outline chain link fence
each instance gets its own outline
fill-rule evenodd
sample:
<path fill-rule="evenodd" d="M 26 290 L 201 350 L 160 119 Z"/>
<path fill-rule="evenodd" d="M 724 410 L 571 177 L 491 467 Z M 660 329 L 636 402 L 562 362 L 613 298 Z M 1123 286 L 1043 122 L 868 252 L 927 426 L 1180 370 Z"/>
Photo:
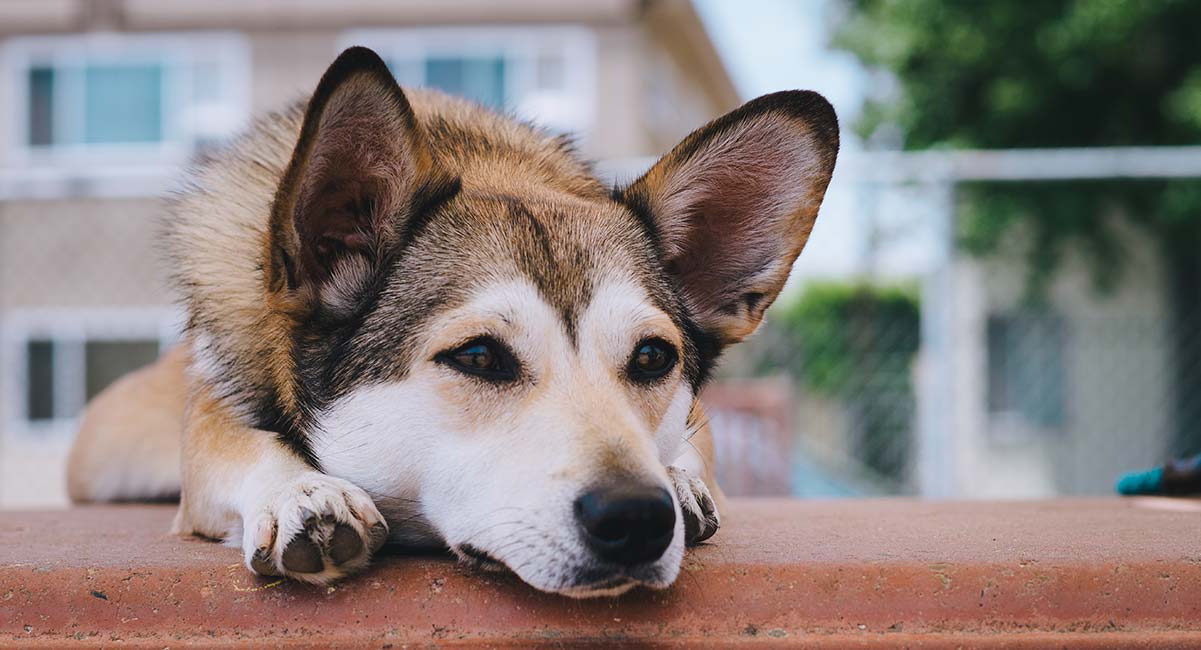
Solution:
<path fill-rule="evenodd" d="M 876 239 L 861 273 L 830 279 L 804 277 L 773 306 L 759 334 L 729 353 L 719 379 L 747 390 L 758 381 L 765 392 L 787 385 L 789 410 L 785 418 L 717 401 L 709 409 L 739 414 L 712 418 L 721 450 L 737 446 L 742 439 L 761 447 L 763 422 L 745 425 L 757 417 L 793 434 L 775 455 L 790 457 L 787 492 L 805 496 L 905 494 L 961 498 L 1039 498 L 1052 496 L 1111 494 L 1120 474 L 1162 463 L 1168 458 L 1201 452 L 1201 274 L 1166 253 L 1163 234 L 1127 218 L 1107 222 L 1119 235 L 1112 263 L 1122 265 L 1113 282 L 1100 282 L 1095 261 L 1081 248 L 1068 247 L 1044 287 L 1032 288 L 1028 232 L 1017 227 L 994 252 L 978 256 L 954 245 L 962 217 L 954 200 L 955 179 L 942 160 L 941 182 L 835 176 L 837 189 L 859 197 L 853 207 L 887 233 L 894 224 L 913 224 L 905 247 L 918 240 L 929 255 L 906 273 L 877 272 L 875 262 L 896 255 L 887 237 Z M 750 469 L 721 467 L 732 493 L 757 484 L 740 476 Z M 984 165 L 985 170 L 1021 184 L 1018 167 Z M 1125 173 L 1135 170 L 1141 152 L 1116 152 Z M 1036 167 L 1050 174 L 1070 174 L 1071 161 L 1057 166 Z M 1085 173 L 1101 177 L 1111 172 L 1091 159 Z M 923 167 L 938 170 L 940 161 L 923 154 Z M 928 243 L 940 239 L 947 245 L 942 253 Z M 1150 163 L 1149 176 L 1167 172 Z M 1165 151 L 1164 156 L 1180 159 L 1180 151 Z"/>
<path fill-rule="evenodd" d="M 726 469 L 725 463 L 739 462 L 738 439 L 755 448 L 763 447 L 764 431 L 789 427 L 793 435 L 772 454 L 759 452 L 759 456 L 791 458 L 787 492 L 810 496 L 837 496 L 924 493 L 923 470 L 956 475 L 955 496 L 1032 497 L 1109 493 L 1120 473 L 1161 462 L 1172 455 L 1198 452 L 1196 405 L 1201 395 L 1178 390 L 1175 361 L 1190 354 L 1176 347 L 1196 345 L 1197 333 L 1173 331 L 1162 314 L 1072 316 L 1052 307 L 984 313 L 973 324 L 980 329 L 974 341 L 950 349 L 960 373 L 962 404 L 933 404 L 934 417 L 951 426 L 955 454 L 934 454 L 920 428 L 923 352 L 920 345 L 920 295 L 909 290 L 842 283 L 810 286 L 782 306 L 756 337 L 730 354 L 718 385 L 779 395 L 784 386 L 788 411 L 781 415 L 722 400 L 710 404 L 723 476 L 735 492 L 761 493 L 762 484 L 737 477 L 747 468 Z M 1201 368 L 1193 366 L 1191 382 L 1198 381 Z M 941 457 L 948 464 L 930 468 Z M 1096 296 L 1103 308 L 1107 297 Z"/>
<path fill-rule="evenodd" d="M 860 273 L 811 275 L 804 272 L 770 311 L 761 332 L 729 353 L 715 382 L 704 395 L 717 440 L 720 480 L 728 493 L 843 497 L 891 494 L 1003 498 L 1109 493 L 1119 473 L 1162 462 L 1171 455 L 1201 451 L 1201 312 L 1152 233 L 1126 226 L 1121 280 L 1109 288 L 1097 287 L 1087 261 L 1068 255 L 1040 302 L 1026 298 L 1027 267 L 1019 246 L 979 258 L 950 246 L 938 250 L 938 224 L 951 218 L 944 185 L 866 179 L 851 174 L 836 178 L 830 194 L 851 197 L 840 209 L 862 217 L 871 243 Z M 179 312 L 173 307 L 151 234 L 161 204 L 153 198 L 0 201 L 0 420 L 4 425 L 0 494 L 61 492 L 61 462 L 80 408 L 107 383 L 169 346 L 178 330 Z M 899 272 L 878 261 L 915 252 L 921 263 Z"/>

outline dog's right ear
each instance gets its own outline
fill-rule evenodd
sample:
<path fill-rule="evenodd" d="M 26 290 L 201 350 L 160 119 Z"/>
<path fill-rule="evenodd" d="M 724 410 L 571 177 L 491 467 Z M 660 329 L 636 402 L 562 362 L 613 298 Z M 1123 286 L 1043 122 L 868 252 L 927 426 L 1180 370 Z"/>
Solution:
<path fill-rule="evenodd" d="M 839 127 L 833 108 L 821 95 L 810 91 L 784 91 L 760 97 L 698 129 L 617 196 L 639 216 L 659 245 L 665 270 L 676 281 L 685 302 L 700 329 L 719 349 L 745 338 L 757 328 L 765 312 L 782 289 L 793 264 L 806 243 L 833 172 L 839 145 Z"/>
<path fill-rule="evenodd" d="M 410 217 L 415 195 L 446 179 L 439 173 L 408 101 L 384 62 L 369 48 L 353 47 L 343 52 L 324 74 L 308 104 L 299 138 L 275 197 L 271 216 L 269 285 L 274 292 L 282 292 L 311 307 L 314 301 L 335 314 L 351 312 Z"/>

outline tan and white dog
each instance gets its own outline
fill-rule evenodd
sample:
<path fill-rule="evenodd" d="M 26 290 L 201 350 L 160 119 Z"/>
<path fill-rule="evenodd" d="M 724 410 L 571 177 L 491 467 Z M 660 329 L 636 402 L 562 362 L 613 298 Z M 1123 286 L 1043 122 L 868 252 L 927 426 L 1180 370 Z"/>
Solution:
<path fill-rule="evenodd" d="M 164 241 L 189 316 L 184 343 L 153 366 L 123 379 L 90 404 L 69 463 L 70 494 L 78 501 L 180 498 L 176 532 L 224 539 L 241 549 L 249 569 L 321 584 L 362 568 L 384 542 L 447 547 L 464 560 L 507 567 L 537 589 L 575 596 L 615 594 L 634 586 L 667 587 L 679 573 L 684 547 L 710 537 L 719 525 L 709 432 L 696 398 L 723 349 L 751 334 L 782 287 L 814 223 L 835 163 L 839 131 L 832 107 L 817 93 L 790 90 L 761 97 L 697 130 L 630 186 L 608 190 L 573 152 L 568 141 L 438 92 L 401 89 L 373 51 L 352 47 L 331 64 L 310 100 L 260 120 L 225 150 L 198 163 L 170 209 Z"/>

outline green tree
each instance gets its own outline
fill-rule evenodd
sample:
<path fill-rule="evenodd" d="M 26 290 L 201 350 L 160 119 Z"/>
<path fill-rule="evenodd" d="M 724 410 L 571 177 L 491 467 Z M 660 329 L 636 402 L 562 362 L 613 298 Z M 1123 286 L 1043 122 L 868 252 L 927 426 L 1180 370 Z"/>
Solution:
<path fill-rule="evenodd" d="M 856 129 L 868 138 L 884 123 L 899 128 L 906 149 L 1060 147 L 1201 144 L 1201 3 L 1188 0 L 846 0 L 846 15 L 835 42 L 858 55 L 867 65 L 892 71 L 898 83 L 896 96 L 870 99 Z M 1099 291 L 1121 282 L 1123 243 L 1100 216 L 1116 213 L 1146 228 L 1160 244 L 1171 303 L 1174 339 L 1176 452 L 1201 451 L 1201 179 L 1189 180 L 971 184 L 961 188 L 957 225 L 960 244 L 972 252 L 987 255 L 1014 226 L 1028 228 L 1032 235 L 1028 255 L 1031 296 L 1036 300 L 1069 246 L 1085 252 L 1090 261 Z"/>
<path fill-rule="evenodd" d="M 771 349 L 760 370 L 776 370 L 781 364 L 813 391 L 842 401 L 850 419 L 849 443 L 852 455 L 880 475 L 901 484 L 906 480 L 913 443 L 911 436 L 915 405 L 911 376 L 912 365 L 920 340 L 920 305 L 915 291 L 905 287 L 880 287 L 858 283 L 814 282 L 799 297 L 776 306 L 772 325 L 796 355 L 780 358 L 777 347 Z"/>

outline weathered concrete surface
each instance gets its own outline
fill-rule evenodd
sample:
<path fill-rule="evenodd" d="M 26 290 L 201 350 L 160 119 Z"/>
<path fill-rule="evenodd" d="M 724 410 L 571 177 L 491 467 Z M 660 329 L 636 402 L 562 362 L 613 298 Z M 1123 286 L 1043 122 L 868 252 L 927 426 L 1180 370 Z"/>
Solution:
<path fill-rule="evenodd" d="M 731 642 L 830 647 L 897 646 L 1099 647 L 1201 647 L 1201 502 L 1146 500 L 1071 500 L 1029 503 L 936 503 L 899 500 L 836 502 L 734 501 L 713 543 L 691 552 L 677 585 L 664 592 L 637 591 L 619 599 L 580 602 L 538 593 L 508 575 L 472 573 L 444 557 L 384 556 L 366 573 L 327 589 L 254 578 L 241 567 L 237 551 L 214 543 L 166 536 L 173 509 L 160 506 L 98 507 L 56 512 L 0 513 L 0 645 L 174 646 L 227 644 L 321 646 L 343 643 L 381 647 L 459 642 L 491 646 L 536 642 L 553 645 L 634 643 L 724 645 Z"/>

